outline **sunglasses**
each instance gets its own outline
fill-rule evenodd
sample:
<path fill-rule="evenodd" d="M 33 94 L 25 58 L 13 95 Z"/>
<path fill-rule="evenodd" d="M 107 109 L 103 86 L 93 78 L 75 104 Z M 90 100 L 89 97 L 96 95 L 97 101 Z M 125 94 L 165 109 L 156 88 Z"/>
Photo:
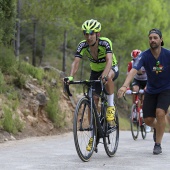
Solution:
<path fill-rule="evenodd" d="M 88 34 L 93 35 L 94 33 L 94 31 L 92 30 L 85 30 L 83 31 L 84 35 Z"/>

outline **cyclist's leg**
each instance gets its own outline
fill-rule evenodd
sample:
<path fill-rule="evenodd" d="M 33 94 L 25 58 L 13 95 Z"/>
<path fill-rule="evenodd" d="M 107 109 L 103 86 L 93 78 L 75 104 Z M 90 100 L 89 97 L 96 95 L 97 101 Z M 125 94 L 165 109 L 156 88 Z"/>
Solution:
<path fill-rule="evenodd" d="M 115 109 L 114 102 L 114 80 L 116 80 L 119 74 L 119 71 L 117 66 L 113 66 L 109 73 L 107 77 L 108 81 L 107 79 L 106 89 L 108 93 L 107 98 L 108 106 L 106 115 L 107 121 L 112 121 L 114 118 Z"/>
<path fill-rule="evenodd" d="M 90 78 L 90 80 L 96 80 L 101 76 L 102 72 L 103 71 L 98 72 L 94 71 L 91 71 Z M 93 85 L 94 90 L 95 88 L 95 93 L 99 95 L 101 92 L 101 87 L 100 83 L 96 83 L 94 84 Z M 100 109 L 99 111 L 99 104 L 98 106 L 99 101 L 99 97 L 97 95 L 93 95 L 94 101 L 98 111 L 99 113 Z"/>
<path fill-rule="evenodd" d="M 132 84 L 132 91 L 137 92 L 139 91 L 140 83 L 137 79 L 134 78 Z M 135 98 L 136 94 L 133 94 L 132 97 L 133 103 L 135 103 Z"/>
<path fill-rule="evenodd" d="M 115 66 L 113 66 L 109 73 L 107 77 L 108 80 L 106 85 L 106 89 L 109 95 L 115 94 L 114 93 L 114 81 L 118 78 L 119 74 L 119 71 L 117 65 Z"/>
<path fill-rule="evenodd" d="M 93 96 L 94 101 L 96 106 L 96 108 L 98 112 L 99 113 L 100 113 L 99 104 L 99 97 L 96 95 L 95 94 L 100 94 L 101 92 L 101 90 L 100 83 L 97 83 L 93 84 L 93 86 L 94 90 L 95 88 L 95 93 Z M 102 73 L 102 71 L 100 72 L 91 71 L 90 78 L 90 80 L 97 80 L 99 78 Z M 89 140 L 87 147 L 86 145 L 86 150 L 90 151 L 92 146 L 93 139 L 94 133 L 93 135 L 93 131 L 91 131 L 91 136 Z M 90 123 L 91 117 L 90 108 L 89 107 L 88 114 L 88 119 Z M 98 137 L 98 135 L 96 140 L 98 141 L 99 140 Z"/>
<path fill-rule="evenodd" d="M 139 85 L 140 89 L 145 89 L 146 88 L 147 80 L 143 80 L 145 81 L 139 81 Z M 142 94 L 140 94 L 141 100 L 141 104 L 140 102 L 141 109 L 143 107 L 143 103 L 144 95 Z"/>
<path fill-rule="evenodd" d="M 119 139 L 119 123 L 118 114 L 115 103 L 114 102 L 114 80 L 116 80 L 119 74 L 118 67 L 116 66 L 114 66 L 110 72 L 109 72 L 107 85 L 106 88 L 106 89 L 109 94 L 110 95 L 107 95 L 108 106 L 114 106 L 112 107 L 114 108 L 110 107 L 107 108 L 106 117 L 108 123 L 106 123 L 105 128 L 107 136 L 102 140 L 104 140 L 104 144 L 105 150 L 107 154 L 109 157 L 114 156 L 117 150 Z M 115 116 L 112 117 L 114 118 L 112 122 L 108 121 L 108 117 L 110 118 L 111 116 L 107 116 L 109 112 L 110 113 Z M 112 108 L 112 112 L 108 111 Z"/>
<path fill-rule="evenodd" d="M 146 88 L 147 80 L 142 80 L 144 81 L 139 81 L 140 90 L 141 89 L 145 89 Z M 139 95 L 140 99 L 140 108 L 143 108 L 143 106 L 144 94 L 139 94 L 140 96 Z M 151 127 L 145 124 L 145 129 L 146 133 L 149 133 L 151 131 Z"/>

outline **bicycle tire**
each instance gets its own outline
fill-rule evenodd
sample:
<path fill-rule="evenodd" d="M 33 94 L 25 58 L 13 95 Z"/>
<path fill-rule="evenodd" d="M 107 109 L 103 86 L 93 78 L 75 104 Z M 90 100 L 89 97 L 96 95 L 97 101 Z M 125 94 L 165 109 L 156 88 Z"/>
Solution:
<path fill-rule="evenodd" d="M 118 148 L 119 140 L 119 121 L 118 112 L 116 106 L 115 107 L 115 117 L 113 121 L 108 123 L 105 118 L 105 122 L 104 124 L 105 128 L 105 133 L 106 133 L 104 138 L 103 139 L 104 146 L 106 154 L 110 157 L 113 157 L 115 154 Z M 106 113 L 106 108 L 105 111 Z"/>
<path fill-rule="evenodd" d="M 96 140 L 96 134 L 97 132 L 96 127 L 96 123 L 94 114 L 90 114 L 93 115 L 92 120 L 93 123 L 92 128 L 89 124 L 88 113 L 88 109 L 90 109 L 90 104 L 89 100 L 85 97 L 81 98 L 83 99 L 80 99 L 76 106 L 75 112 L 74 114 L 73 127 L 74 141 L 76 150 L 79 157 L 82 161 L 87 162 L 91 157 L 94 151 Z M 93 138 L 93 142 L 91 150 L 89 151 L 86 150 L 86 146 L 88 145 L 89 140 L 92 136 Z"/>
<path fill-rule="evenodd" d="M 146 125 L 147 124 L 143 123 L 140 128 L 141 128 L 141 134 L 143 139 L 145 139 L 147 134 L 146 131 Z"/>
<path fill-rule="evenodd" d="M 139 122 L 138 115 L 137 111 L 136 106 L 137 105 L 133 104 L 131 110 L 130 123 L 132 136 L 135 141 L 138 137 L 139 133 L 140 128 L 139 130 Z"/>

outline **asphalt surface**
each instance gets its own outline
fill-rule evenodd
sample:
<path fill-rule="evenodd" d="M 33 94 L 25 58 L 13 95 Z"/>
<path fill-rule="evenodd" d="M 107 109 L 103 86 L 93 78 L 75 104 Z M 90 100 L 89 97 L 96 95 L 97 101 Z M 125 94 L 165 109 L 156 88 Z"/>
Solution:
<path fill-rule="evenodd" d="M 138 140 L 134 141 L 132 138 L 130 131 L 120 131 L 120 135 L 119 146 L 116 155 L 110 159 L 106 154 L 103 145 L 99 144 L 99 149 L 98 153 L 94 153 L 92 157 L 89 162 L 82 162 L 79 158 L 76 152 L 72 133 L 68 133 L 60 135 L 55 136 L 41 137 L 31 138 L 18 141 L 11 141 L 4 143 L 0 143 L 0 170 L 68 170 L 76 170 L 74 169 L 83 170 L 102 170 L 104 169 L 111 170 L 169 170 L 170 168 L 170 133 L 165 133 L 162 144 L 163 153 L 160 155 L 153 155 L 153 148 L 154 144 L 153 139 L 153 132 L 148 133 L 146 138 L 147 139 L 143 140 L 140 133 Z"/>

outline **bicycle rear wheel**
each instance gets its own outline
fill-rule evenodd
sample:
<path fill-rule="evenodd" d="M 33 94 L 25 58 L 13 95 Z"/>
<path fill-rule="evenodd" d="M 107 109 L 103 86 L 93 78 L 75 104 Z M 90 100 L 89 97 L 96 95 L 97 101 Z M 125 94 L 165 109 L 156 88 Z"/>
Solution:
<path fill-rule="evenodd" d="M 117 150 L 119 141 L 119 120 L 117 108 L 115 106 L 115 117 L 113 121 L 108 123 L 105 119 L 104 129 L 105 127 L 105 133 L 106 133 L 104 138 L 103 139 L 104 147 L 106 152 L 109 157 L 113 157 L 115 154 Z"/>
<path fill-rule="evenodd" d="M 90 113 L 90 104 L 89 100 L 85 97 L 81 98 L 77 104 L 74 115 L 73 130 L 75 147 L 78 154 L 78 155 L 82 161 L 87 162 L 91 157 L 93 153 L 95 147 L 96 139 L 96 123 L 95 119 L 94 114 Z M 90 151 L 87 151 L 86 148 L 91 137 L 93 138 L 92 147 Z M 89 112 L 91 116 L 92 115 L 91 121 L 88 120 L 90 119 Z"/>
<path fill-rule="evenodd" d="M 138 137 L 140 128 L 139 130 L 139 123 L 137 109 L 135 104 L 132 105 L 130 120 L 131 130 L 131 131 L 133 139 L 136 140 Z"/>

